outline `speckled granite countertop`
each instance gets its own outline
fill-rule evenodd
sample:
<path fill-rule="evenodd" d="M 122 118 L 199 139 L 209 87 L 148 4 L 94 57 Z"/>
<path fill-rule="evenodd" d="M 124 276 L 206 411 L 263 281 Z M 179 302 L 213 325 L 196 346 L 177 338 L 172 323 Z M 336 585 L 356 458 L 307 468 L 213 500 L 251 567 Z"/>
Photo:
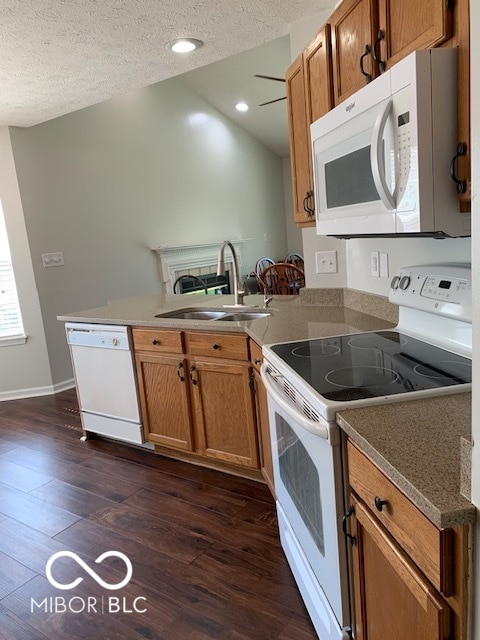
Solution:
<path fill-rule="evenodd" d="M 460 393 L 421 400 L 342 411 L 337 414 L 337 421 L 350 438 L 361 448 L 434 524 L 440 528 L 475 522 L 475 507 L 460 494 L 461 437 L 470 438 L 471 425 L 471 393 Z"/>
<path fill-rule="evenodd" d="M 338 416 L 340 426 L 410 498 L 425 515 L 439 527 L 471 523 L 475 518 L 475 508 L 460 493 L 460 437 L 470 439 L 470 394 L 461 393 L 432 399 L 341 411 Z M 352 291 L 333 290 L 305 290 L 305 296 L 276 296 L 268 309 L 273 315 L 251 321 L 235 322 L 204 320 L 186 320 L 154 317 L 182 308 L 206 308 L 226 310 L 221 305 L 233 302 L 233 296 L 188 296 L 161 294 L 134 297 L 111 301 L 106 306 L 60 316 L 58 320 L 136 326 L 222 331 L 245 332 L 261 345 L 389 328 L 396 324 L 395 313 L 381 297 L 366 295 Z M 245 298 L 246 304 L 261 311 L 264 296 L 253 295 Z M 382 313 L 388 320 L 378 318 Z"/>
<path fill-rule="evenodd" d="M 382 329 L 391 327 L 395 324 L 339 304 L 325 305 L 302 304 L 301 296 L 275 296 L 267 311 L 271 312 L 271 316 L 250 321 L 236 322 L 216 320 L 185 320 L 169 318 L 157 318 L 155 314 L 164 314 L 183 308 L 205 308 L 229 311 L 221 305 L 233 303 L 233 296 L 186 296 L 167 294 L 149 295 L 111 301 L 106 306 L 59 316 L 59 320 L 136 326 L 240 332 L 245 332 L 261 345 L 280 342 Z M 263 296 L 252 295 L 245 298 L 245 303 L 259 311 L 263 311 Z"/>

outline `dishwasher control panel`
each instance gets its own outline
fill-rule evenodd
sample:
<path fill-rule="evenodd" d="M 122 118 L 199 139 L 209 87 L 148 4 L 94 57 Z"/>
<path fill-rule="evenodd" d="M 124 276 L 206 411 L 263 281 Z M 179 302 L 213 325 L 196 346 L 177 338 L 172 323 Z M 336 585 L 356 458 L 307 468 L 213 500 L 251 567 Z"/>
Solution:
<path fill-rule="evenodd" d="M 78 323 L 66 323 L 67 342 L 71 345 L 87 346 L 110 349 L 125 350 L 130 350 L 130 340 L 128 331 L 128 327 L 121 327 L 114 325 L 102 325 Z"/>

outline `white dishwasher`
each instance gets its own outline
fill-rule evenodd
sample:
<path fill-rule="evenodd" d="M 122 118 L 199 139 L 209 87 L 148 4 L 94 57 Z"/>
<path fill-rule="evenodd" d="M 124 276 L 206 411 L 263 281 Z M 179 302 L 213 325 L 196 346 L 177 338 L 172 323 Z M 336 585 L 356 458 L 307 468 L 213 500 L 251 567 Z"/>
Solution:
<path fill-rule="evenodd" d="M 83 429 L 92 432 L 128 442 L 142 444 L 144 440 L 138 401 L 135 372 L 128 327 L 122 326 L 67 322 L 65 327 L 73 365 Z"/>

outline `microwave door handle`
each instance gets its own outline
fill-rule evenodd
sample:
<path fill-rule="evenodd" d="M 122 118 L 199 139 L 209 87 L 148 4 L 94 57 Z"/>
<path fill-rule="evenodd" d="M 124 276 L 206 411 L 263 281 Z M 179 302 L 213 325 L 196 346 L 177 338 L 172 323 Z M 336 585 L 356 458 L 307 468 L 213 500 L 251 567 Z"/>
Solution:
<path fill-rule="evenodd" d="M 303 428 L 317 436 L 325 439 L 329 439 L 329 428 L 324 424 L 310 420 L 283 398 L 270 380 L 271 376 L 265 363 L 263 363 L 260 370 L 262 380 L 268 393 L 283 410 Z"/>
<path fill-rule="evenodd" d="M 386 124 L 392 110 L 392 100 L 389 100 L 377 117 L 373 130 L 370 156 L 372 173 L 375 185 L 380 198 L 387 209 L 395 209 L 396 205 L 394 197 L 390 191 L 386 180 L 383 153 L 383 135 Z"/>

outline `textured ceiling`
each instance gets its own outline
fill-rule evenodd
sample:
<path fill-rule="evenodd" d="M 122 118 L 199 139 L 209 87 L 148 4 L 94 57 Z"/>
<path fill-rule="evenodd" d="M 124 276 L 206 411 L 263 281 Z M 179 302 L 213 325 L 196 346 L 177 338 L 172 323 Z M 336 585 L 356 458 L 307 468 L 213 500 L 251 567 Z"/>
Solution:
<path fill-rule="evenodd" d="M 331 0 L 4 0 L 0 4 L 0 125 L 30 126 L 199 67 L 267 42 L 288 33 L 288 25 L 303 17 L 311 15 L 332 4 Z M 167 51 L 164 45 L 175 38 L 188 36 L 200 38 L 206 45 L 196 53 L 179 56 Z"/>

